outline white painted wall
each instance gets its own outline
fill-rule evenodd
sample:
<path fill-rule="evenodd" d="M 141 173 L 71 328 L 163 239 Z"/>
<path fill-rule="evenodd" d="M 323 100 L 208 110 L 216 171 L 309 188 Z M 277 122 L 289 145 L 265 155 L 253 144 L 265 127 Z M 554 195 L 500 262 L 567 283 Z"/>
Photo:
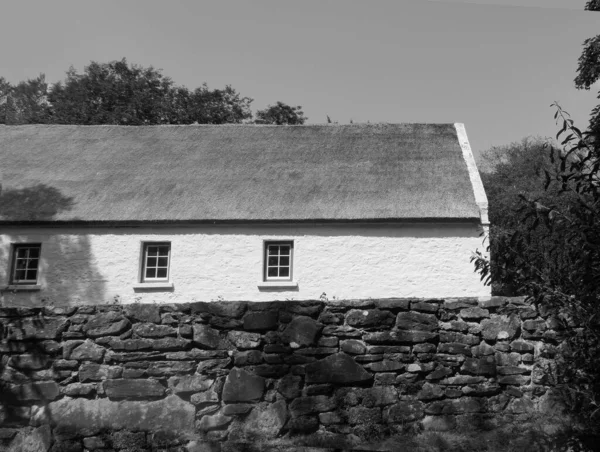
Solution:
<path fill-rule="evenodd" d="M 42 290 L 32 292 L 4 293 L 4 305 L 38 304 L 43 300 L 58 305 L 80 302 L 96 304 L 105 303 L 117 297 L 123 302 L 178 302 L 226 300 L 246 300 L 253 301 L 318 299 L 323 292 L 330 298 L 437 297 L 490 296 L 490 288 L 482 285 L 469 260 L 472 252 L 481 247 L 480 229 L 474 224 L 370 225 L 255 225 L 119 228 L 3 228 L 0 237 L 0 289 L 8 284 L 10 243 L 42 242 L 41 280 Z M 262 277 L 263 240 L 294 240 L 294 280 L 299 286 L 295 289 L 278 289 L 260 290 L 257 286 Z M 139 281 L 140 251 L 142 241 L 170 241 L 172 255 L 170 273 L 174 289 L 153 291 L 134 290 L 133 285 Z"/>

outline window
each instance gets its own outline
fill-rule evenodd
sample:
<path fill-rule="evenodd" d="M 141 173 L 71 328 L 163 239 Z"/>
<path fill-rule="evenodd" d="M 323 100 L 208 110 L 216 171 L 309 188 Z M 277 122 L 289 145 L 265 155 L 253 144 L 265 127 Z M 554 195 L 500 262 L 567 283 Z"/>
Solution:
<path fill-rule="evenodd" d="M 33 285 L 37 284 L 39 272 L 39 264 L 41 249 L 41 244 L 17 244 L 13 246 L 12 272 L 11 273 L 10 284 L 17 285 Z"/>
<path fill-rule="evenodd" d="M 169 280 L 169 271 L 171 243 L 144 243 L 141 282 L 163 282 Z"/>
<path fill-rule="evenodd" d="M 292 281 L 292 275 L 293 242 L 289 241 L 284 242 L 265 242 L 264 275 L 264 281 Z"/>

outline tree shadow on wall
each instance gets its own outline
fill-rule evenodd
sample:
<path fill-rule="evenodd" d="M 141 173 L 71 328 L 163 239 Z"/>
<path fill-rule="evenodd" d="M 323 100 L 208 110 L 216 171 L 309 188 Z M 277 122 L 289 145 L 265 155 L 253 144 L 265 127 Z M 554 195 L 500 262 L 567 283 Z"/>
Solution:
<path fill-rule="evenodd" d="M 52 362 L 60 357 L 62 333 L 69 329 L 69 322 L 61 320 L 59 314 L 65 310 L 54 310 L 54 306 L 82 303 L 105 303 L 105 281 L 95 264 L 95 260 L 87 231 L 72 229 L 51 229 L 46 225 L 62 213 L 72 210 L 75 204 L 74 199 L 61 193 L 57 188 L 44 184 L 39 184 L 28 187 L 16 188 L 0 187 L 0 223 L 4 223 L 0 237 L 0 273 L 5 275 L 0 282 L 0 426 L 27 426 L 30 411 L 34 409 L 43 411 L 49 402 L 59 397 L 57 382 L 62 383 L 69 378 L 71 372 L 53 368 Z M 39 279 L 41 290 L 33 291 L 16 290 L 9 286 L 12 263 L 11 248 L 14 243 L 42 243 Z M 11 309 L 18 306 L 22 309 Z"/>

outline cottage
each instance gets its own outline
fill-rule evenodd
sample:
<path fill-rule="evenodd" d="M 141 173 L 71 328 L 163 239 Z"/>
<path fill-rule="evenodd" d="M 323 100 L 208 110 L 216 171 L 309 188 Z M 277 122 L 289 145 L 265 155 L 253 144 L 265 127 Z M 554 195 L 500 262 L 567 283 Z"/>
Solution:
<path fill-rule="evenodd" d="M 483 245 L 481 234 L 488 227 L 486 198 L 463 124 L 371 124 L 363 125 L 291 126 L 226 125 L 222 126 L 69 126 L 52 125 L 0 126 L 0 166 L 2 173 L 0 203 L 0 284 L 5 304 L 60 304 L 122 302 L 168 302 L 232 300 L 264 301 L 293 299 L 395 297 L 483 297 L 491 295 L 469 263 L 472 252 Z"/>

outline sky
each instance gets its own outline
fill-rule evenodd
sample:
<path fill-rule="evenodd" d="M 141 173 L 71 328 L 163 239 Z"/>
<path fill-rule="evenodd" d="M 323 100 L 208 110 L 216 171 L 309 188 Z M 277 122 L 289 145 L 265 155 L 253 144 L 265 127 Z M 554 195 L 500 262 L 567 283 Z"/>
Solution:
<path fill-rule="evenodd" d="M 325 123 L 328 116 L 341 124 L 352 122 L 464 122 L 476 158 L 492 146 L 504 145 L 530 135 L 551 136 L 557 131 L 550 104 L 557 100 L 581 128 L 586 127 L 598 90 L 576 91 L 573 82 L 584 39 L 600 33 L 600 13 L 583 11 L 585 0 L 308 0 L 297 1 L 283 0 L 102 0 L 0 0 L 3 19 L 0 29 L 0 75 L 14 83 L 44 73 L 48 82 L 59 81 L 70 66 L 81 72 L 90 61 L 107 62 L 125 57 L 131 63 L 159 68 L 176 83 L 193 89 L 205 82 L 213 89 L 230 85 L 243 95 L 253 98 L 253 111 L 278 101 L 302 106 L 309 123 Z"/>

